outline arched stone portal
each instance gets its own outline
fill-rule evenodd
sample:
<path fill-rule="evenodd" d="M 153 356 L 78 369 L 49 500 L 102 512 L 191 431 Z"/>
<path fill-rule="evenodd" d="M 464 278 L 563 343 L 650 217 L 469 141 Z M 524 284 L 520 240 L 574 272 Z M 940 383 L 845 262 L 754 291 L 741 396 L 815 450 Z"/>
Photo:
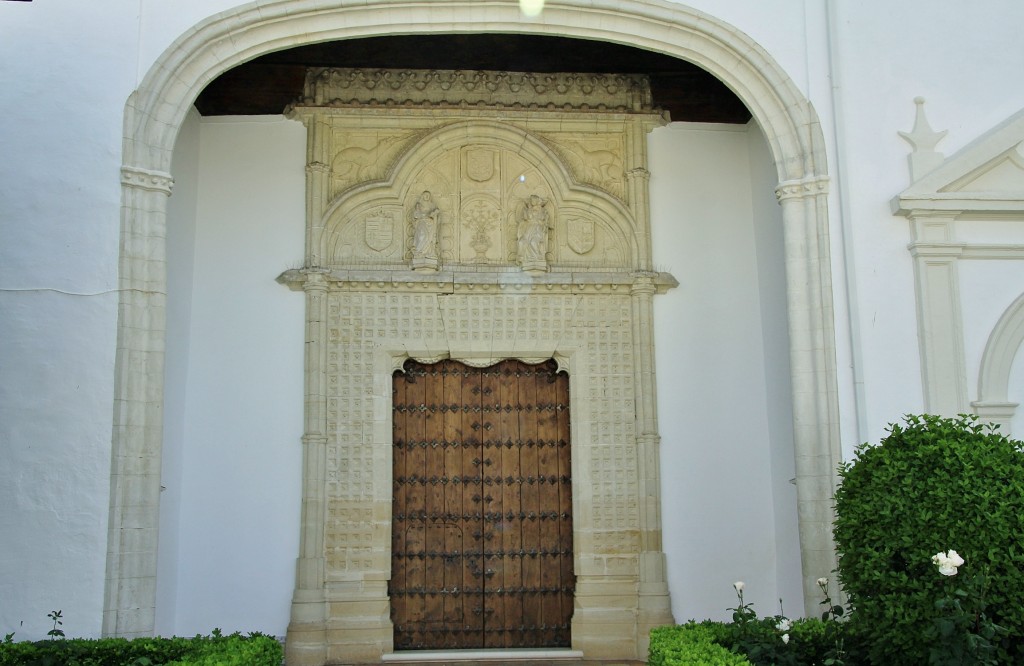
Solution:
<path fill-rule="evenodd" d="M 113 451 L 104 630 L 107 635 L 147 635 L 153 630 L 162 424 L 166 198 L 172 187 L 169 171 L 175 138 L 187 111 L 200 91 L 219 74 L 263 53 L 309 43 L 395 33 L 456 32 L 532 32 L 624 43 L 691 61 L 720 78 L 742 99 L 763 129 L 777 167 L 784 224 L 798 498 L 805 599 L 813 599 L 816 577 L 835 568 L 830 531 L 831 497 L 839 448 L 836 372 L 826 199 L 828 182 L 821 129 L 809 102 L 765 51 L 744 34 L 714 18 L 678 4 L 651 0 L 627 0 L 597 3 L 572 0 L 547 5 L 542 21 L 524 23 L 514 0 L 483 5 L 469 0 L 454 0 L 441 7 L 429 0 L 405 3 L 400 10 L 388 1 L 345 3 L 326 9 L 316 0 L 273 0 L 220 13 L 192 29 L 160 55 L 126 105 L 122 186 L 122 218 Z M 311 607 L 323 601 L 299 582 L 295 600 L 299 607 Z M 312 561 L 299 575 L 323 578 Z"/>

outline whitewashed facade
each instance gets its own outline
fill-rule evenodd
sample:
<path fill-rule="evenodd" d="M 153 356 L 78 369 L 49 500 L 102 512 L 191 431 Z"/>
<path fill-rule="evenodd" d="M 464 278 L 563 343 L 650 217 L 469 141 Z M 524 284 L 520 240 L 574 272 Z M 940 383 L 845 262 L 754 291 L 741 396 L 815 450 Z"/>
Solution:
<path fill-rule="evenodd" d="M 805 581 L 830 574 L 825 525 L 833 464 L 907 412 L 977 412 L 1019 436 L 1024 420 L 1016 406 L 1024 396 L 1024 206 L 1024 53 L 1017 40 L 1024 7 L 1009 0 L 954 4 L 937 16 L 932 3 L 718 2 L 550 2 L 539 18 L 523 18 L 516 3 L 261 1 L 116 2 L 112 3 L 0 2 L 0 106 L 6 123 L 0 133 L 0 474 L 0 630 L 25 638 L 46 634 L 48 611 L 62 608 L 68 634 L 188 634 L 220 628 L 285 635 L 294 614 L 303 486 L 305 301 L 274 278 L 305 263 L 307 128 L 283 116 L 201 118 L 190 104 L 216 75 L 262 53 L 319 40 L 418 32 L 529 32 L 615 41 L 690 59 L 728 83 L 755 115 L 748 126 L 673 123 L 647 133 L 653 270 L 671 273 L 680 285 L 653 300 L 664 569 L 675 619 L 723 617 L 740 578 L 760 613 L 815 607 Z"/>

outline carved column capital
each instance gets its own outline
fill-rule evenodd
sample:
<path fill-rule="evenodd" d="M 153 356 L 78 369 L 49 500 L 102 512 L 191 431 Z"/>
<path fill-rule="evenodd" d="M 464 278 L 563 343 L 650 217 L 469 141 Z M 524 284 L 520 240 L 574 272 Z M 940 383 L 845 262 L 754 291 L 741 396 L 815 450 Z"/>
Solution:
<path fill-rule="evenodd" d="M 322 174 L 329 174 L 331 170 L 329 165 L 318 161 L 311 161 L 306 166 L 306 170 L 307 174 L 313 174 L 317 173 Z"/>
<path fill-rule="evenodd" d="M 657 275 L 656 273 L 633 273 L 633 281 L 630 291 L 631 295 L 654 295 L 657 291 L 657 286 L 655 282 Z"/>
<path fill-rule="evenodd" d="M 640 179 L 649 181 L 651 175 L 649 170 L 645 168 L 641 167 L 637 167 L 629 170 L 626 173 L 627 177 L 631 179 Z"/>
<path fill-rule="evenodd" d="M 125 165 L 121 169 L 121 182 L 123 186 L 149 191 L 160 192 L 169 196 L 172 192 L 174 180 L 169 173 L 144 169 Z"/>
<path fill-rule="evenodd" d="M 316 291 L 326 291 L 329 284 L 328 276 L 326 271 L 311 269 L 302 271 L 304 277 L 303 286 L 303 290 L 307 292 Z"/>

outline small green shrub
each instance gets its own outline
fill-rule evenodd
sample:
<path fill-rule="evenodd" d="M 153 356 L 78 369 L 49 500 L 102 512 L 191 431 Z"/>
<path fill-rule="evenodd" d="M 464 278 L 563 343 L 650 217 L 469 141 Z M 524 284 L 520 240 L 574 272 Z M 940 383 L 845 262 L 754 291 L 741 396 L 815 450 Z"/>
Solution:
<path fill-rule="evenodd" d="M 138 638 L 130 640 L 118 638 L 96 639 L 67 639 L 32 642 L 0 642 L 0 666 L 252 666 L 280 666 L 283 660 L 283 651 L 278 641 L 272 637 L 255 633 L 245 637 L 238 633 L 223 637 L 216 632 L 211 637 L 197 636 L 193 638 Z"/>
<path fill-rule="evenodd" d="M 853 611 L 850 628 L 867 662 L 880 665 L 928 663 L 928 637 L 936 617 L 936 604 L 944 595 L 944 577 L 938 574 L 931 560 L 936 553 L 955 548 L 965 560 L 964 570 L 968 575 L 985 574 L 988 582 L 985 597 L 989 617 L 1009 632 L 998 647 L 998 663 L 1024 663 L 1024 545 L 1024 453 L 1019 442 L 1012 442 L 974 417 L 944 418 L 928 415 L 906 417 L 906 425 L 891 424 L 889 434 L 878 446 L 858 448 L 854 460 L 840 467 L 842 482 L 836 496 L 835 537 L 839 553 L 839 575 Z"/>
<path fill-rule="evenodd" d="M 836 631 L 842 631 L 846 623 L 827 622 L 814 618 L 792 620 L 786 632 L 789 638 L 787 643 L 782 642 L 777 618 L 764 618 L 747 623 L 744 636 L 740 637 L 736 623 L 727 623 L 708 620 L 670 627 L 661 627 L 651 631 L 649 666 L 738 664 L 748 666 L 794 664 L 804 666 L 825 664 L 835 647 Z M 744 652 L 752 646 L 759 646 L 756 655 Z M 713 644 L 718 650 L 706 649 L 708 643 Z"/>
<path fill-rule="evenodd" d="M 685 625 L 661 627 L 651 630 L 648 665 L 653 666 L 750 666 L 750 662 L 742 655 L 734 653 L 714 641 L 720 630 L 713 627 L 713 623 L 689 623 Z M 719 623 L 717 627 L 726 627 Z"/>

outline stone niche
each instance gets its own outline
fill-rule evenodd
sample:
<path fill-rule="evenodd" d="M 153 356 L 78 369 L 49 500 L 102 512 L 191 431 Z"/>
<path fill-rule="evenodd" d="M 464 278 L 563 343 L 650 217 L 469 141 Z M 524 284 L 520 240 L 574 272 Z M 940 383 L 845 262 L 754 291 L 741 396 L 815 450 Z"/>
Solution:
<path fill-rule="evenodd" d="M 482 367 L 509 358 L 538 362 L 554 358 L 570 378 L 575 594 L 571 646 L 585 658 L 644 658 L 648 629 L 672 621 L 661 544 L 652 308 L 653 295 L 677 285 L 672 276 L 652 270 L 645 135 L 666 120 L 651 104 L 648 81 L 639 75 L 329 69 L 309 70 L 303 98 L 288 110 L 308 128 L 306 266 L 284 272 L 278 281 L 306 294 L 306 420 L 301 544 L 287 648 L 289 664 L 376 662 L 394 650 L 389 597 L 392 489 L 392 376 L 410 357 L 424 363 L 447 358 Z"/>

